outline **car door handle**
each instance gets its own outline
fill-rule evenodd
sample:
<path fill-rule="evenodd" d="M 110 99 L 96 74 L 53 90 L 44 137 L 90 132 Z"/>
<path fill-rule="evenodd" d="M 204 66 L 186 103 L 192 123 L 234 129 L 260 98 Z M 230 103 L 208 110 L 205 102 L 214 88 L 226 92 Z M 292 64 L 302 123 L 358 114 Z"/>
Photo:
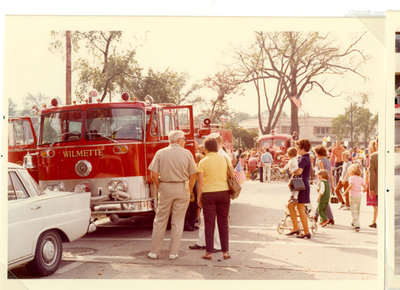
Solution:
<path fill-rule="evenodd" d="M 38 205 L 31 207 L 32 210 L 36 210 L 41 208 L 41 206 L 39 205 Z"/>

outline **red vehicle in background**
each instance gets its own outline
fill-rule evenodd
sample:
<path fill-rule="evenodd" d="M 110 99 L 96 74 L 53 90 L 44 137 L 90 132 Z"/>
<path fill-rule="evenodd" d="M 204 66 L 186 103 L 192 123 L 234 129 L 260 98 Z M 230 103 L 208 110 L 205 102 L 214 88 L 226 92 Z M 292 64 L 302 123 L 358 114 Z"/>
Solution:
<path fill-rule="evenodd" d="M 187 148 L 194 154 L 194 134 L 192 106 L 176 106 L 169 104 L 154 104 L 150 96 L 146 97 L 145 102 L 130 100 L 129 94 L 123 93 L 123 102 L 109 103 L 89 103 L 60 106 L 53 99 L 51 107 L 40 110 L 40 132 L 37 145 L 38 157 L 37 163 L 39 184 L 41 188 L 46 189 L 64 191 L 90 191 L 92 216 L 107 215 L 114 222 L 118 221 L 120 217 L 128 217 L 143 214 L 154 213 L 157 203 L 157 193 L 151 179 L 150 172 L 147 168 L 158 150 L 169 145 L 168 134 L 171 130 L 182 130 L 185 134 Z"/>
<path fill-rule="evenodd" d="M 222 138 L 223 142 L 222 146 L 223 145 L 227 151 L 229 155 L 232 155 L 233 151 L 233 139 L 232 130 L 230 129 L 226 129 L 220 124 L 211 124 L 211 123 L 210 119 L 206 118 L 203 122 L 201 127 L 197 128 L 196 126 L 195 131 L 195 139 L 198 143 L 199 144 L 203 144 L 204 141 L 207 136 L 212 133 L 219 133 Z"/>
<path fill-rule="evenodd" d="M 24 165 L 24 158 L 27 154 L 32 162 L 28 166 L 28 171 L 35 180 L 38 183 L 38 168 L 37 166 L 38 162 L 37 157 L 38 153 L 37 144 L 37 136 L 35 128 L 35 125 L 37 125 L 38 119 L 37 118 L 33 118 L 26 116 L 28 117 L 10 117 L 8 120 L 8 162 L 15 163 L 19 165 Z"/>
<path fill-rule="evenodd" d="M 258 146 L 265 149 L 269 147 L 269 151 L 272 155 L 274 160 L 273 164 L 279 167 L 283 167 L 287 163 L 288 159 L 285 156 L 288 148 L 292 146 L 292 137 L 287 134 L 275 134 L 272 130 L 272 134 L 263 135 L 258 138 Z"/>

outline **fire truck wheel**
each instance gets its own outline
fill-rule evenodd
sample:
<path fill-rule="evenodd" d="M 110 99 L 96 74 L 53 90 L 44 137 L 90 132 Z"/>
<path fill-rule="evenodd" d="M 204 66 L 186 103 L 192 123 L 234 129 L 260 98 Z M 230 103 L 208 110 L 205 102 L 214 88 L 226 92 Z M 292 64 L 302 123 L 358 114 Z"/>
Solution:
<path fill-rule="evenodd" d="M 58 268 L 62 258 L 62 243 L 61 238 L 58 232 L 54 230 L 51 230 L 46 232 L 42 233 L 38 240 L 36 247 L 34 260 L 28 263 L 28 268 L 35 274 L 39 276 L 47 276 L 53 274 Z"/>

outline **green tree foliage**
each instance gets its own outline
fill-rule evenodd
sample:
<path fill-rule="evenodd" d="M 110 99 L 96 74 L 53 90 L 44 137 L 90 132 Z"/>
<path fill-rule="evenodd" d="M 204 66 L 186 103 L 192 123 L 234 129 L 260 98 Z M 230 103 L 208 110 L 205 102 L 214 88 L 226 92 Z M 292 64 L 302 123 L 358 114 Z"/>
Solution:
<path fill-rule="evenodd" d="M 103 102 L 107 96 L 111 102 L 114 95 L 118 97 L 114 100 L 120 101 L 119 97 L 123 92 L 127 92 L 133 97 L 143 101 L 146 95 L 152 96 L 156 102 L 180 104 L 192 102 L 201 101 L 200 97 L 193 94 L 202 86 L 195 84 L 186 89 L 189 76 L 185 73 L 178 73 L 168 69 L 163 72 L 158 72 L 154 71 L 150 68 L 145 76 L 136 59 L 136 49 L 122 49 L 122 39 L 123 33 L 120 31 L 90 31 L 86 32 L 74 31 L 71 34 L 71 41 L 74 52 L 81 51 L 82 45 L 86 50 L 87 57 L 78 59 L 73 66 L 73 71 L 79 74 L 77 86 L 76 84 L 75 93 L 79 101 L 86 99 L 89 91 L 94 89 L 100 94 L 99 98 Z M 52 31 L 53 40 L 50 44 L 50 51 L 64 53 L 64 46 L 65 32 L 58 32 Z"/>
<path fill-rule="evenodd" d="M 233 94 L 243 94 L 243 90 L 240 85 L 240 82 L 232 71 L 227 70 L 216 73 L 214 76 L 207 77 L 204 81 L 205 86 L 215 91 L 218 94 L 210 100 L 210 106 L 202 113 L 208 115 L 212 123 L 213 123 L 220 119 L 221 116 L 229 114 L 229 109 L 227 105 L 227 96 Z"/>
<path fill-rule="evenodd" d="M 8 100 L 8 115 L 9 117 L 16 116 L 18 115 L 17 106 L 15 102 L 10 98 Z"/>
<path fill-rule="evenodd" d="M 39 109 L 43 109 L 43 105 L 47 106 L 47 107 L 51 105 L 51 101 L 53 98 L 57 99 L 58 103 L 58 104 L 62 105 L 63 104 L 62 100 L 58 97 L 54 97 L 46 96 L 41 93 L 37 94 L 37 95 L 29 93 L 24 97 L 23 104 L 24 110 L 28 110 L 30 115 L 34 115 L 31 109 L 32 109 L 33 106 L 37 106 Z"/>
<path fill-rule="evenodd" d="M 139 100 L 144 100 L 145 96 L 149 95 L 153 97 L 156 103 L 172 103 L 178 105 L 200 101 L 200 98 L 194 94 L 202 86 L 199 84 L 194 84 L 187 89 L 187 83 L 190 76 L 186 73 L 179 73 L 175 72 L 170 69 L 167 69 L 163 72 L 157 72 L 150 68 L 148 71 L 147 76 L 138 76 L 138 82 L 131 82 L 131 87 L 128 87 L 128 91 L 132 91 Z"/>
<path fill-rule="evenodd" d="M 255 140 L 259 135 L 259 134 L 257 129 L 253 129 L 249 130 L 245 129 L 238 124 L 238 123 L 231 122 L 228 122 L 226 128 L 232 130 L 233 140 L 233 144 L 234 148 L 238 148 L 238 138 L 240 138 L 240 141 L 241 147 L 246 148 L 251 148 L 255 147 Z"/>
<path fill-rule="evenodd" d="M 368 100 L 365 94 L 360 97 L 363 99 L 360 103 L 356 102 L 346 108 L 344 114 L 342 114 L 332 120 L 332 133 L 336 135 L 338 139 L 351 138 L 351 127 L 353 124 L 353 146 L 368 146 L 369 141 L 373 139 L 377 134 L 378 118 L 378 114 L 372 114 L 369 109 L 364 106 Z"/>

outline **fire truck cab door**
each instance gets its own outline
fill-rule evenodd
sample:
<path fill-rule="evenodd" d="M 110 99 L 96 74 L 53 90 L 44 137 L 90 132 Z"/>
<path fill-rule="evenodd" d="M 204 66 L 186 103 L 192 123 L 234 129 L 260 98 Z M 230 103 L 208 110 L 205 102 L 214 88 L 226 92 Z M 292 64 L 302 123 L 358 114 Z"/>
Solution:
<path fill-rule="evenodd" d="M 195 152 L 194 133 L 193 110 L 192 104 L 185 106 L 175 106 L 163 108 L 162 111 L 163 120 L 162 121 L 162 127 L 164 136 L 168 135 L 169 131 L 174 130 L 180 130 L 184 132 L 186 140 L 185 148 L 192 152 L 193 155 Z"/>
<path fill-rule="evenodd" d="M 10 117 L 8 120 L 8 161 L 16 164 L 23 165 L 24 160 L 24 156 L 28 153 L 32 155 L 33 167 L 28 170 L 29 172 L 36 181 L 38 181 L 37 154 L 38 151 L 37 146 L 37 139 L 34 126 L 33 121 L 30 117 Z"/>

